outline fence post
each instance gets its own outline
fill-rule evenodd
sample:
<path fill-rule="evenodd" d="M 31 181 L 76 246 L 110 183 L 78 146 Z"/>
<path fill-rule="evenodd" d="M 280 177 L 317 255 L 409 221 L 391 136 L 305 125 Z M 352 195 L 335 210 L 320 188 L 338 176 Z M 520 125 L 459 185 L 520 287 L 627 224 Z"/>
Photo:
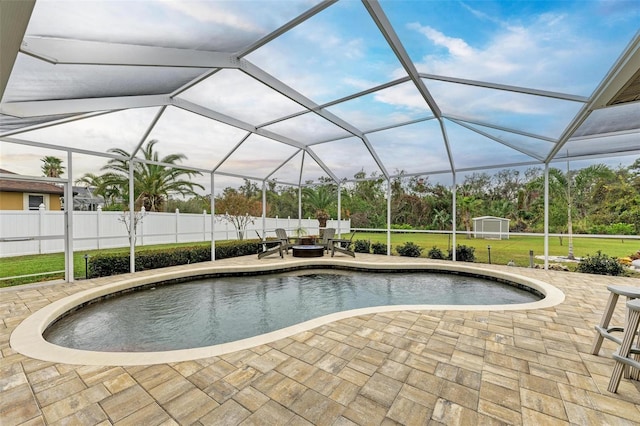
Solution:
<path fill-rule="evenodd" d="M 45 204 L 41 203 L 38 210 L 39 216 L 38 238 L 43 236 L 42 235 L 44 231 L 44 226 Z M 42 254 L 42 240 L 39 238 L 38 241 L 38 254 Z"/>
<path fill-rule="evenodd" d="M 178 243 L 179 237 L 179 210 L 180 209 L 176 208 L 175 213 L 175 243 Z"/>
<path fill-rule="evenodd" d="M 97 243 L 97 249 L 101 249 L 101 237 L 102 231 L 101 233 L 102 223 L 102 206 L 98 205 L 97 210 L 96 217 L 96 221 Z"/>
<path fill-rule="evenodd" d="M 206 229 L 207 217 L 207 213 L 205 209 L 203 209 L 203 241 L 206 241 L 206 234 L 207 236 Z"/>
<path fill-rule="evenodd" d="M 140 212 L 140 217 L 137 221 L 137 224 L 135 228 L 136 232 L 136 241 L 138 234 L 140 237 L 140 245 L 144 247 L 144 219 L 146 210 L 144 206 L 142 206 Z"/>

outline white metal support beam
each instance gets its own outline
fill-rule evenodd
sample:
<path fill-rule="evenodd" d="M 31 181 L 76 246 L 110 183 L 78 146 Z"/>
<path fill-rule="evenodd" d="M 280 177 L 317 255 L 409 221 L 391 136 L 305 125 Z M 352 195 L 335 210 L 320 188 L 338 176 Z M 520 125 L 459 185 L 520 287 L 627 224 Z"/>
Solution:
<path fill-rule="evenodd" d="M 453 173 L 452 198 L 452 222 L 451 226 L 452 238 L 452 260 L 456 261 L 457 234 L 456 232 L 457 228 L 457 175 L 455 171 Z"/>
<path fill-rule="evenodd" d="M 229 125 L 285 144 L 297 148 L 305 150 L 316 162 L 323 170 L 329 176 L 336 181 L 338 180 L 334 174 L 312 150 L 308 149 L 304 144 L 300 142 L 265 129 L 258 129 L 254 126 L 250 124 L 234 118 L 225 115 L 183 99 L 174 98 L 173 103 L 175 106 L 186 110 L 215 120 Z"/>
<path fill-rule="evenodd" d="M 547 163 L 544 170 L 544 259 L 544 269 L 548 271 L 549 264 L 548 260 L 549 250 L 549 164 Z"/>
<path fill-rule="evenodd" d="M 71 116 L 62 118 L 52 118 L 52 120 L 33 125 L 22 127 L 18 129 L 8 131 L 0 134 L 0 138 L 4 138 L 10 136 L 17 135 L 23 133 L 55 126 L 62 124 L 103 115 L 110 113 L 110 111 L 99 111 L 101 112 L 96 112 Z"/>
<path fill-rule="evenodd" d="M 67 170 L 68 174 L 67 181 L 64 187 L 64 206 L 65 228 L 65 281 L 70 282 L 74 282 L 74 248 L 73 239 L 74 235 L 73 228 L 73 179 L 72 181 L 73 171 L 72 154 L 69 150 L 67 153 Z"/>
<path fill-rule="evenodd" d="M 555 92 L 517 86 L 493 83 L 475 80 L 465 79 L 431 74 L 423 73 L 419 73 L 420 77 L 427 79 L 453 83 L 472 86 L 505 91 L 550 98 L 585 103 L 589 100 L 588 97 L 563 93 L 559 92 Z"/>
<path fill-rule="evenodd" d="M 129 96 L 74 99 L 13 102 L 0 104 L 0 113 L 17 117 L 31 117 L 70 114 L 86 113 L 90 112 L 119 110 L 131 108 L 140 108 L 167 105 L 171 104 L 171 98 L 167 95 L 143 95 L 139 96 Z"/>
<path fill-rule="evenodd" d="M 496 142 L 502 145 L 506 146 L 541 162 L 544 160 L 542 156 L 532 153 L 520 147 L 515 144 L 501 139 L 480 130 L 463 122 L 453 119 L 448 119 L 451 121 L 475 133 L 479 134 Z"/>
<path fill-rule="evenodd" d="M 3 97 L 11 72 L 19 51 L 20 46 L 30 19 L 36 0 L 4 1 L 0 1 L 0 99 Z"/>
<path fill-rule="evenodd" d="M 364 5 L 389 45 L 412 81 L 436 117 L 441 117 L 442 113 L 436 102 L 426 87 L 413 63 L 388 19 L 378 1 L 374 0 L 362 0 Z"/>
<path fill-rule="evenodd" d="M 211 189 L 210 194 L 211 221 L 211 261 L 215 261 L 215 245 L 216 241 L 215 236 L 215 180 L 215 174 L 211 171 L 210 178 Z"/>
<path fill-rule="evenodd" d="M 445 124 L 442 118 L 439 118 L 438 121 L 441 129 L 441 133 L 443 137 L 443 142 L 445 146 L 447 154 L 449 160 L 450 168 L 451 172 L 455 172 L 455 163 L 453 155 L 450 146 L 448 135 Z"/>
<path fill-rule="evenodd" d="M 135 273 L 135 240 L 136 236 L 135 217 L 135 196 L 134 173 L 134 161 L 129 161 L 129 222 L 130 257 L 129 255 L 130 263 L 130 273 Z"/>
<path fill-rule="evenodd" d="M 93 41 L 29 36 L 24 38 L 21 47 L 21 52 L 54 64 L 97 65 L 139 66 L 198 68 L 238 68 L 238 59 L 229 53 L 138 45 Z"/>
<path fill-rule="evenodd" d="M 515 129 L 497 125 L 481 121 L 476 120 L 466 117 L 458 115 L 451 114 L 447 114 L 442 117 L 454 121 L 463 122 L 473 124 L 498 130 L 540 140 L 554 144 L 558 142 L 556 139 L 549 137 L 531 133 L 522 131 Z"/>
<path fill-rule="evenodd" d="M 604 107 L 625 87 L 629 80 L 640 68 L 640 30 L 631 42 L 594 92 L 590 100 L 577 114 L 572 121 L 563 132 L 556 145 L 547 156 L 545 163 L 551 161 L 555 156 L 564 146 L 569 139 L 589 116 L 593 110 Z"/>
<path fill-rule="evenodd" d="M 337 2 L 337 0 L 324 0 L 297 17 L 283 25 L 274 31 L 244 49 L 236 55 L 241 58 L 256 50 L 305 21 Z"/>
<path fill-rule="evenodd" d="M 252 77 L 307 109 L 335 125 L 360 138 L 380 169 L 384 176 L 388 176 L 388 172 L 370 143 L 362 131 L 326 110 L 321 109 L 319 105 L 253 64 L 245 60 L 241 60 L 241 65 L 240 69 Z"/>
<path fill-rule="evenodd" d="M 387 256 L 391 256 L 391 200 L 392 196 L 391 183 L 391 179 L 387 178 L 387 207 L 386 234 Z"/>

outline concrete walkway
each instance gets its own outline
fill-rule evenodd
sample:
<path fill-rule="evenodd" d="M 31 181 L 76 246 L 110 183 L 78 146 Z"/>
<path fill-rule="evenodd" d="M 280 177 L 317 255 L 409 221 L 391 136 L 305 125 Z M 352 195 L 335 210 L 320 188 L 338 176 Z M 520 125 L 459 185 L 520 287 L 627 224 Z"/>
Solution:
<path fill-rule="evenodd" d="M 566 301 L 551 308 L 514 311 L 463 311 L 443 310 L 386 312 L 346 318 L 267 344 L 219 356 L 166 364 L 134 366 L 89 366 L 47 362 L 22 356 L 8 345 L 12 330 L 33 312 L 65 296 L 122 279 L 117 276 L 74 283 L 23 286 L 0 291 L 0 425 L 26 424 L 129 424 L 133 425 L 178 424 L 242 425 L 261 424 L 379 425 L 498 424 L 567 425 L 640 424 L 640 383 L 623 378 L 617 395 L 606 390 L 613 365 L 610 355 L 616 346 L 606 340 L 599 356 L 589 354 L 595 331 L 592 327 L 598 323 L 608 295 L 606 284 L 640 285 L 636 279 L 485 265 L 489 269 L 514 272 L 550 283 L 566 293 Z M 247 257 L 214 262 L 218 266 L 279 263 L 282 259 Z M 402 262 L 407 258 L 360 255 L 353 261 Z M 618 324 L 625 320 L 622 302 L 613 317 Z"/>

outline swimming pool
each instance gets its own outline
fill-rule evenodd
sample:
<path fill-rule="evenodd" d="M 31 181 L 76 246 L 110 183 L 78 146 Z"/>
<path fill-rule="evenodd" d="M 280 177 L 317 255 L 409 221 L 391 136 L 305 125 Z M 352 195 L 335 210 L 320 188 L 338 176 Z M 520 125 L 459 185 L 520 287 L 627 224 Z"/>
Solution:
<path fill-rule="evenodd" d="M 39 360 L 71 364 L 113 366 L 160 364 L 200 359 L 252 348 L 302 333 L 321 326 L 352 317 L 396 311 L 462 310 L 467 311 L 483 311 L 530 310 L 548 308 L 563 302 L 565 295 L 555 287 L 541 280 L 517 273 L 520 268 L 494 267 L 484 267 L 456 262 L 434 261 L 427 259 L 401 259 L 373 255 L 366 259 L 337 258 L 299 259 L 295 258 L 275 259 L 258 263 L 253 262 L 221 261 L 183 266 L 143 272 L 127 276 L 107 277 L 88 281 L 86 289 L 56 300 L 40 309 L 21 322 L 12 333 L 10 339 L 11 348 L 21 354 Z M 298 270 L 307 268 L 353 269 L 379 271 L 418 270 L 476 275 L 513 283 L 519 286 L 528 287 L 544 295 L 543 299 L 529 303 L 478 305 L 434 305 L 428 304 L 390 305 L 348 310 L 326 315 L 258 336 L 210 346 L 187 349 L 147 352 L 114 352 L 71 349 L 48 342 L 43 338 L 43 333 L 52 324 L 69 313 L 97 299 L 108 298 L 115 294 L 143 287 L 154 286 L 162 282 L 183 281 L 206 276 L 261 274 Z"/>
<path fill-rule="evenodd" d="M 396 305 L 477 305 L 527 303 L 540 300 L 542 296 L 512 285 L 474 276 L 439 273 L 413 272 L 379 273 L 362 271 L 304 270 L 292 272 L 265 275 L 207 278 L 176 284 L 157 286 L 111 298 L 84 307 L 61 319 L 45 330 L 44 337 L 48 342 L 71 348 L 96 351 L 139 352 L 177 350 L 215 345 L 252 337 L 277 330 L 332 313 L 362 308 Z"/>

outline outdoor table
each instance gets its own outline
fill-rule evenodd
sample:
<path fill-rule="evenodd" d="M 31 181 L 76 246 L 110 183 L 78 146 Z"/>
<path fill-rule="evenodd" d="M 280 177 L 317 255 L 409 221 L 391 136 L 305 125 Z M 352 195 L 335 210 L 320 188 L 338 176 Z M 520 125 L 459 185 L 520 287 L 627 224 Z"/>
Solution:
<path fill-rule="evenodd" d="M 322 257 L 324 253 L 324 246 L 318 245 L 294 245 L 292 247 L 293 253 L 293 257 Z"/>

